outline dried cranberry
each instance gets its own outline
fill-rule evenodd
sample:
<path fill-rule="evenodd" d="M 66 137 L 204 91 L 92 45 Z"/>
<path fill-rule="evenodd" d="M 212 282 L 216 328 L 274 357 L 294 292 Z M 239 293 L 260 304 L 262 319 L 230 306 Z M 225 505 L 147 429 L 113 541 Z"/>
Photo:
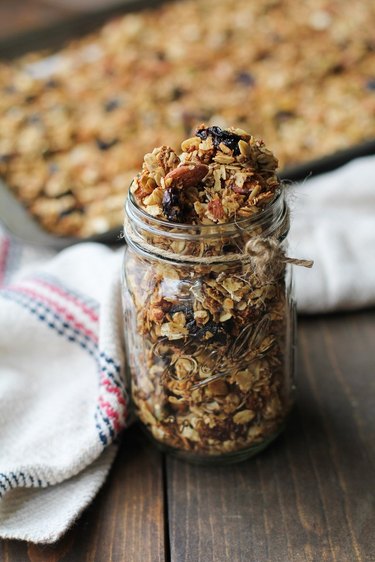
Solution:
<path fill-rule="evenodd" d="M 222 143 L 233 151 L 233 154 L 237 156 L 240 152 L 238 145 L 238 143 L 241 139 L 240 135 L 227 131 L 223 130 L 217 126 L 210 127 L 196 130 L 196 135 L 202 139 L 202 140 L 206 140 L 209 136 L 213 139 L 213 143 L 216 148 Z"/>

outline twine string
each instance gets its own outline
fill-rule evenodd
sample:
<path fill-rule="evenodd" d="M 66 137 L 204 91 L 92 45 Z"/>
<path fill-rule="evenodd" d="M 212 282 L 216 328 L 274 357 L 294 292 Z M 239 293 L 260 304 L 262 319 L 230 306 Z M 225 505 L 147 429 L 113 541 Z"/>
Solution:
<path fill-rule="evenodd" d="M 242 253 L 231 253 L 213 256 L 191 255 L 182 252 L 178 253 L 169 249 L 165 249 L 150 243 L 135 229 L 130 220 L 126 219 L 124 225 L 124 232 L 126 240 L 147 253 L 176 262 L 184 262 L 201 265 L 220 264 L 224 264 L 239 261 L 251 263 L 258 276 L 264 278 L 276 278 L 281 274 L 285 264 L 287 263 L 308 268 L 312 267 L 314 262 L 310 260 L 294 258 L 287 256 L 277 235 L 265 237 L 259 235 L 249 239 L 244 246 Z M 278 230 L 278 234 L 286 235 L 289 225 L 289 216 L 286 216 L 281 226 Z"/>

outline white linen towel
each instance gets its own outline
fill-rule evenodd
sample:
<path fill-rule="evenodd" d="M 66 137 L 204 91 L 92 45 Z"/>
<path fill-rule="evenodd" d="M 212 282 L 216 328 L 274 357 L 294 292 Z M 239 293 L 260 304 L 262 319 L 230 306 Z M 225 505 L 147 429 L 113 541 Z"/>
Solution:
<path fill-rule="evenodd" d="M 25 246 L 0 231 L 0 495 L 0 537 L 21 539 L 44 543 L 53 542 L 61 536 L 93 498 L 104 481 L 116 453 L 116 437 L 127 422 L 127 396 L 123 378 L 124 361 L 120 296 L 120 274 L 122 250 L 116 252 L 98 244 L 80 244 L 56 254 L 52 251 Z M 293 189 L 290 256 L 316 260 L 313 270 L 295 267 L 298 307 L 301 312 L 322 312 L 375 305 L 375 156 L 355 161 L 334 172 L 309 180 Z"/>
<path fill-rule="evenodd" d="M 300 267 L 294 267 L 297 305 L 299 311 L 305 313 L 321 313 L 333 311 L 356 309 L 375 305 L 375 156 L 357 159 L 334 171 L 308 180 L 292 189 L 291 206 L 291 228 L 289 236 L 290 248 L 289 253 L 294 257 L 302 257 L 314 260 L 314 267 L 310 270 Z"/>

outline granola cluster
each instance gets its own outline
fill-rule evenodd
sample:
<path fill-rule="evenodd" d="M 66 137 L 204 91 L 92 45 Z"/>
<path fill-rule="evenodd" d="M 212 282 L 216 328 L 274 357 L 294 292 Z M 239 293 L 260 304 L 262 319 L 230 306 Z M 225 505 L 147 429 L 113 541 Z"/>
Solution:
<path fill-rule="evenodd" d="M 126 321 L 126 334 L 132 396 L 137 414 L 157 441 L 181 453 L 201 458 L 251 451 L 272 439 L 280 430 L 290 409 L 292 365 L 291 348 L 292 309 L 284 264 L 279 264 L 276 275 L 266 275 L 257 269 L 257 261 L 242 258 L 246 242 L 251 237 L 270 230 L 277 231 L 280 225 L 263 221 L 260 232 L 243 226 L 281 202 L 280 186 L 275 174 L 277 161 L 263 143 L 241 130 L 200 126 L 194 137 L 182 142 L 183 153 L 178 157 L 171 148 L 164 146 L 145 156 L 142 173 L 133 181 L 130 197 L 137 208 L 145 211 L 143 240 L 154 254 L 138 252 L 131 243 L 125 258 L 124 306 Z M 242 228 L 228 232 L 241 219 Z M 206 236 L 214 237 L 210 242 L 200 240 Z M 200 230 L 201 237 L 191 236 Z M 217 263 L 206 262 L 208 256 Z M 162 230 L 169 223 L 171 230 Z M 183 230 L 190 224 L 193 230 Z M 227 261 L 228 255 L 236 259 Z M 132 221 L 128 211 L 127 221 Z M 137 242 L 142 250 L 142 240 Z"/>
<path fill-rule="evenodd" d="M 254 273 L 241 267 L 212 269 L 192 275 L 192 270 L 182 268 L 177 270 L 158 265 L 153 267 L 127 252 L 126 279 L 129 293 L 125 294 L 126 329 L 131 377 L 132 396 L 138 416 L 158 442 L 178 450 L 203 456 L 232 453 L 254 447 L 274 437 L 283 425 L 291 404 L 288 326 L 290 310 L 284 279 L 275 284 L 260 285 Z"/>
<path fill-rule="evenodd" d="M 217 126 L 209 127 L 202 125 L 195 132 L 195 136 L 183 141 L 181 147 L 182 152 L 179 157 L 169 146 L 161 146 L 145 156 L 141 175 L 132 182 L 131 190 L 139 206 L 152 216 L 179 223 L 202 224 L 228 223 L 238 217 L 249 217 L 257 212 L 273 199 L 279 190 L 280 182 L 276 174 L 278 161 L 265 146 L 262 140 L 256 139 L 241 129 L 233 129 L 224 130 Z"/>
<path fill-rule="evenodd" d="M 27 55 L 10 63 L 0 63 L 0 175 L 37 220 L 48 230 L 56 234 L 86 237 L 122 224 L 122 202 L 131 178 L 139 168 L 144 154 L 164 142 L 177 147 L 200 121 L 227 127 L 234 124 L 267 139 L 278 155 L 281 167 L 309 160 L 375 137 L 375 78 L 373 66 L 375 4 L 366 0 L 358 0 L 355 6 L 348 0 L 269 0 L 262 2 L 243 0 L 182 0 L 168 3 L 154 9 L 125 15 L 109 22 L 96 32 L 71 42 L 57 53 L 45 52 Z"/>

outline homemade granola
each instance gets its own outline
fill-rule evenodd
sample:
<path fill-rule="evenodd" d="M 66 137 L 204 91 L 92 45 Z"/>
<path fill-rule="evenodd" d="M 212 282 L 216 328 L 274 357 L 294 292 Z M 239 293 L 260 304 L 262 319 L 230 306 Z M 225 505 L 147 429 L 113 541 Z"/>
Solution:
<path fill-rule="evenodd" d="M 128 198 L 125 232 L 128 243 L 124 264 L 124 292 L 125 329 L 132 395 L 137 415 L 158 442 L 182 454 L 200 459 L 228 455 L 249 455 L 272 440 L 281 429 L 291 405 L 293 314 L 285 263 L 278 256 L 276 264 L 267 252 L 267 240 L 281 240 L 287 235 L 288 225 L 281 185 L 276 175 L 277 161 L 262 141 L 237 128 L 224 130 L 217 126 L 207 127 L 201 125 L 192 138 L 183 141 L 180 155 L 167 146 L 160 147 L 145 156 L 142 172 L 134 179 Z M 251 256 L 246 253 L 247 244 L 258 240 L 262 248 Z"/>
<path fill-rule="evenodd" d="M 85 237 L 121 224 L 122 202 L 131 178 L 141 165 L 143 154 L 164 142 L 177 147 L 199 121 L 224 127 L 235 124 L 265 138 L 278 155 L 282 167 L 324 155 L 375 136 L 374 2 L 358 0 L 355 5 L 348 0 L 268 0 L 262 3 L 243 0 L 183 0 L 164 4 L 159 8 L 125 15 L 104 25 L 99 31 L 72 42 L 53 56 L 46 52 L 28 55 L 12 62 L 0 64 L 0 174 L 8 185 L 46 229 L 57 234 Z"/>
<path fill-rule="evenodd" d="M 179 157 L 169 146 L 161 146 L 145 156 L 142 173 L 132 184 L 131 189 L 137 203 L 150 215 L 173 222 L 196 224 L 228 223 L 236 217 L 250 217 L 274 198 L 280 185 L 276 172 L 278 162 L 271 152 L 266 148 L 262 140 L 253 137 L 240 129 L 233 129 L 224 130 L 217 126 L 209 127 L 202 125 L 195 132 L 195 136 L 183 141 L 181 148 L 182 152 Z"/>

